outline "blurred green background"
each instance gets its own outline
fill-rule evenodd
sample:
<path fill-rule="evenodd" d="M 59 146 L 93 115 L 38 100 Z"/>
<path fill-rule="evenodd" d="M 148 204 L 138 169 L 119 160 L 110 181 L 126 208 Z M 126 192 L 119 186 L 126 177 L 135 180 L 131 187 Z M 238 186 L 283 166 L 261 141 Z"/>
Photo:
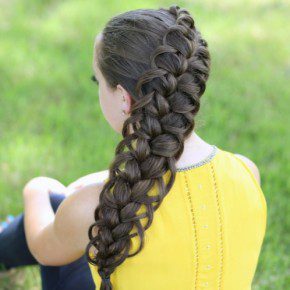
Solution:
<path fill-rule="evenodd" d="M 56 1 L 16 0 L 6 1 L 0 0 L 0 208 L 0 219 L 11 213 L 16 215 L 23 211 L 22 190 L 25 183 L 34 176 L 43 175 L 54 177 L 66 184 L 84 175 L 107 168 L 113 157 L 114 148 L 120 138 L 109 126 L 102 115 L 98 102 L 97 87 L 90 79 L 92 72 L 92 56 L 94 37 L 111 17 L 122 12 L 139 8 L 150 8 L 169 7 L 172 3 L 187 8 L 193 15 L 197 27 L 208 42 L 212 60 L 212 69 L 197 121 L 196 132 L 207 141 L 225 150 L 245 155 L 254 161 L 260 169 L 262 185 L 268 206 L 268 221 L 266 234 L 253 284 L 253 290 L 275 289 L 280 290 L 290 289 L 290 261 L 289 257 L 290 239 L 290 202 L 289 198 L 290 184 L 290 153 L 289 149 L 290 131 L 289 103 L 290 99 L 290 29 L 289 25 L 290 5 L 288 1 L 245 0 L 203 0 L 171 2 L 167 1 L 132 0 L 128 1 L 90 1 L 84 0 Z M 0 280 L 0 289 L 40 289 L 38 266 L 19 268 L 13 276 Z"/>

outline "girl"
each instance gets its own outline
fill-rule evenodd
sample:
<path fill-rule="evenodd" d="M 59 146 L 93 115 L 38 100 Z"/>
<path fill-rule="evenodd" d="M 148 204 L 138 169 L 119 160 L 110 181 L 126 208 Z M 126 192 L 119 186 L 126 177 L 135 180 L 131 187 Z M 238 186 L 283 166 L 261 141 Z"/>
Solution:
<path fill-rule="evenodd" d="M 200 107 L 200 98 L 204 93 L 210 70 L 210 56 L 207 43 L 196 28 L 194 20 L 188 11 L 175 5 L 167 9 L 140 9 L 123 13 L 112 18 L 95 40 L 93 64 L 95 80 L 99 88 L 100 104 L 105 117 L 113 129 L 122 134 L 123 138 L 116 148 L 115 157 L 108 170 L 92 175 L 93 182 L 84 181 L 83 187 L 72 190 L 79 182 L 67 188 L 54 179 L 42 177 L 31 179 L 23 189 L 24 214 L 18 217 L 0 235 L 0 261 L 6 268 L 37 263 L 41 266 L 43 289 L 160 290 L 189 290 L 193 289 L 232 290 L 250 290 L 266 229 L 267 206 L 260 184 L 259 172 L 255 164 L 244 156 L 226 151 L 201 139 L 194 131 L 195 117 Z"/>

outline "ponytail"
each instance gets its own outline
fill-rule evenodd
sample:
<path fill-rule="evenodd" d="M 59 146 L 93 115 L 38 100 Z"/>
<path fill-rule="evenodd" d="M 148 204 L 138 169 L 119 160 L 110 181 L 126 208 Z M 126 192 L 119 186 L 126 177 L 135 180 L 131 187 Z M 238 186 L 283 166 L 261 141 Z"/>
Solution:
<path fill-rule="evenodd" d="M 154 213 L 159 207 L 173 185 L 176 174 L 176 162 L 183 152 L 185 139 L 193 130 L 195 123 L 194 119 L 200 107 L 200 98 L 204 92 L 209 73 L 210 59 L 206 41 L 201 38 L 200 33 L 196 30 L 194 21 L 187 10 L 181 9 L 177 6 L 172 6 L 167 10 L 162 8 L 158 10 L 136 10 L 127 12 L 115 17 L 108 23 L 103 32 L 103 41 L 99 57 L 100 69 L 112 87 L 120 83 L 129 91 L 134 100 L 130 115 L 124 123 L 122 133 L 123 138 L 117 146 L 114 159 L 109 168 L 109 177 L 101 192 L 98 205 L 95 211 L 95 222 L 91 226 L 88 233 L 90 241 L 86 249 L 87 257 L 90 263 L 98 267 L 98 272 L 102 278 L 101 290 L 112 290 L 113 286 L 110 280 L 110 276 L 121 263 L 139 253 L 144 246 L 144 234 L 153 222 Z M 132 239 L 135 235 L 140 240 L 139 247 L 135 252 L 131 253 Z M 95 247 L 97 251 L 96 256 L 92 257 L 88 254 L 91 247 Z M 157 189 L 155 195 L 149 195 L 153 188 Z M 97 227 L 97 235 L 93 235 L 93 227 Z M 148 222 L 144 225 L 141 221 L 146 217 Z M 145 209 L 143 213 L 139 214 L 141 208 Z"/>

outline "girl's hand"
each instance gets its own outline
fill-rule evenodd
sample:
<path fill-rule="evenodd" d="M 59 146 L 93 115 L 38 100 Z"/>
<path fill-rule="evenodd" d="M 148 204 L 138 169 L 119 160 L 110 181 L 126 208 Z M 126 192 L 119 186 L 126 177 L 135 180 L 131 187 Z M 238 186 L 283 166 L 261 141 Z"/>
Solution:
<path fill-rule="evenodd" d="M 44 192 L 48 193 L 52 192 L 67 195 L 67 188 L 61 183 L 57 180 L 52 178 L 46 177 L 38 177 L 31 179 L 25 186 L 23 190 L 23 195 L 39 194 L 40 192 Z"/>

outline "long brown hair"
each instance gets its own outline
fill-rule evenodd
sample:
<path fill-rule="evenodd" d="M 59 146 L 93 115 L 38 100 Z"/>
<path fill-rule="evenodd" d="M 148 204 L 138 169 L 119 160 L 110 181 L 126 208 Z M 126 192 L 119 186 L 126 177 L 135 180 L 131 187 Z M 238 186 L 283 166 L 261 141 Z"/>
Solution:
<path fill-rule="evenodd" d="M 200 98 L 204 93 L 210 69 L 210 56 L 207 43 L 196 28 L 193 19 L 188 11 L 173 4 L 169 9 L 140 9 L 126 12 L 112 18 L 106 25 L 102 32 L 103 36 L 97 56 L 99 67 L 109 85 L 114 89 L 119 83 L 129 92 L 133 99 L 133 103 L 130 114 L 124 123 L 122 133 L 123 138 L 117 146 L 114 159 L 109 168 L 109 177 L 100 194 L 99 203 L 95 211 L 95 222 L 90 226 L 88 235 L 90 240 L 85 252 L 90 263 L 98 267 L 98 271 L 102 279 L 100 290 L 112 290 L 113 286 L 110 280 L 110 276 L 121 263 L 128 257 L 132 257 L 141 251 L 144 245 L 144 232 L 152 224 L 154 212 L 160 205 L 163 199 L 170 190 L 174 182 L 176 174 L 176 163 L 183 151 L 185 138 L 192 132 L 195 124 L 194 118 L 200 107 Z M 134 235 L 140 238 L 140 246 L 135 253 L 129 254 L 131 239 Z M 147 194 L 156 184 L 159 192 L 153 197 Z M 97 253 L 92 259 L 88 253 L 91 247 L 97 248 Z M 146 213 L 135 215 L 143 204 L 146 208 Z M 148 219 L 147 224 L 143 227 L 140 221 L 144 217 Z M 169 177 L 166 183 L 163 178 L 169 171 Z M 92 234 L 95 226 L 97 230 L 97 235 Z M 131 233 L 133 228 L 137 229 L 136 233 Z"/>

